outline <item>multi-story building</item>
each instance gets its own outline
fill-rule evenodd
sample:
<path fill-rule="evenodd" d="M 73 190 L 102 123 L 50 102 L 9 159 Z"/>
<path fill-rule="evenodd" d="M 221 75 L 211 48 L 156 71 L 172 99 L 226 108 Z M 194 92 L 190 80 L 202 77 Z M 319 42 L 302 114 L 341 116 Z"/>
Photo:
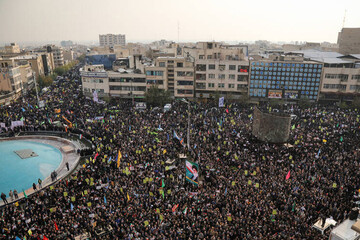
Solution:
<path fill-rule="evenodd" d="M 225 96 L 229 99 L 238 99 L 243 96 L 247 96 L 248 83 L 249 69 L 249 62 L 244 60 L 243 61 L 237 60 L 230 60 L 205 59 L 201 60 L 196 60 L 196 67 L 195 79 L 196 83 L 195 85 L 196 93 L 196 98 L 212 98 L 215 94 L 219 94 L 221 96 Z"/>
<path fill-rule="evenodd" d="M 1 88 L 0 90 L 5 91 L 11 92 L 17 97 L 21 95 L 21 92 L 23 88 L 21 77 L 20 67 L 9 67 L 7 68 L 2 68 L 2 72 L 8 73 L 9 78 L 6 79 L 10 82 L 7 82 L 1 83 Z"/>
<path fill-rule="evenodd" d="M 61 43 L 60 43 L 62 47 L 70 47 L 74 45 L 72 41 L 70 40 L 66 40 L 68 41 L 61 41 Z"/>
<path fill-rule="evenodd" d="M 65 64 L 67 64 L 73 61 L 74 59 L 74 51 L 70 49 L 71 50 L 63 50 L 64 65 Z"/>
<path fill-rule="evenodd" d="M 54 62 L 55 68 L 63 66 L 66 63 L 64 62 L 63 49 L 60 47 L 58 47 L 54 45 L 50 46 L 47 46 L 47 51 L 52 53 L 53 55 Z"/>
<path fill-rule="evenodd" d="M 35 73 L 37 79 L 41 76 L 45 75 L 44 67 L 43 62 L 41 55 L 37 54 L 33 54 L 29 55 L 24 55 L 11 58 L 12 61 L 13 59 L 16 63 L 19 62 L 26 60 L 30 65 L 32 69 Z"/>
<path fill-rule="evenodd" d="M 27 61 L 23 61 L 18 63 L 20 71 L 21 76 L 21 80 L 23 88 L 23 92 L 25 93 L 29 90 L 33 88 L 35 86 L 35 82 L 34 81 L 35 75 L 30 65 Z"/>
<path fill-rule="evenodd" d="M 359 54 L 360 52 L 360 28 L 343 28 L 341 32 L 338 33 L 338 37 L 339 51 L 342 54 L 348 55 L 349 54 Z"/>
<path fill-rule="evenodd" d="M 320 92 L 319 101 L 351 101 L 356 96 L 357 96 L 360 90 L 360 54 L 343 55 L 339 53 L 335 52 L 325 52 L 313 50 L 306 51 L 298 51 L 297 53 L 303 54 L 304 58 L 313 61 L 324 64 L 323 71 L 320 88 Z"/>
<path fill-rule="evenodd" d="M 82 81 L 82 87 L 84 95 L 91 96 L 94 91 L 97 91 L 99 97 L 107 96 L 109 93 L 109 80 L 107 72 L 104 70 L 104 66 L 102 65 L 85 65 L 80 71 L 80 73 Z"/>
<path fill-rule="evenodd" d="M 249 95 L 252 100 L 258 100 L 256 101 L 266 100 L 274 98 L 280 99 L 284 99 L 288 101 L 292 101 L 304 98 L 314 101 L 318 99 L 321 82 L 323 68 L 323 64 L 313 61 L 305 61 L 301 55 L 287 54 L 278 57 L 274 59 L 266 59 L 258 61 L 250 61 L 250 74 Z"/>
<path fill-rule="evenodd" d="M 108 71 L 109 83 L 109 94 L 111 97 L 130 98 L 144 98 L 146 90 L 146 75 L 141 73 L 136 73 L 132 70 L 124 70 L 120 71 Z"/>
<path fill-rule="evenodd" d="M 168 90 L 173 97 L 178 98 L 194 98 L 194 63 L 191 58 L 185 57 L 158 57 L 155 62 L 155 66 L 145 67 L 146 74 L 147 84 L 148 89 L 153 84 L 159 85 L 157 86 L 162 89 Z"/>
<path fill-rule="evenodd" d="M 109 34 L 101 35 L 100 33 L 99 38 L 100 46 L 111 46 L 118 45 L 125 46 L 126 44 L 126 42 L 125 35 L 119 34 Z"/>
<path fill-rule="evenodd" d="M 20 53 L 20 49 L 19 45 L 18 45 L 15 43 L 11 43 L 10 45 L 6 45 L 5 48 L 5 53 L 13 54 Z"/>
<path fill-rule="evenodd" d="M 128 98 L 136 99 L 140 98 L 144 98 L 146 90 L 146 75 L 142 73 L 138 73 L 131 69 L 118 69 L 118 71 L 105 71 L 104 66 L 102 65 L 86 65 L 81 71 L 82 85 L 84 94 L 88 96 L 92 96 L 92 93 L 96 90 L 99 97 L 109 96 L 113 97 Z"/>

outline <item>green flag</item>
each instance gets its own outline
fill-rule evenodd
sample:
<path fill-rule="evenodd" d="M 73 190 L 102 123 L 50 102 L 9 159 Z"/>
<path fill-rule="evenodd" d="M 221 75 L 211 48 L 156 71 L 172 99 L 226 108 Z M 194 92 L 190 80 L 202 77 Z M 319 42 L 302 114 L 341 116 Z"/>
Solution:
<path fill-rule="evenodd" d="M 27 198 L 28 198 L 28 197 L 25 192 L 25 190 L 23 190 L 24 197 Z"/>

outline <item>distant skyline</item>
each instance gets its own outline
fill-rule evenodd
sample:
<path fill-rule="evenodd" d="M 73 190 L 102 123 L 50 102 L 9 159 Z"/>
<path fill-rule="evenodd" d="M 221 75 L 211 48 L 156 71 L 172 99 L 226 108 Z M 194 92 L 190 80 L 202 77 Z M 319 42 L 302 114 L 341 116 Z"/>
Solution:
<path fill-rule="evenodd" d="M 276 42 L 306 41 L 311 42 L 326 42 L 336 43 L 338 33 L 342 27 L 345 10 L 347 10 L 345 27 L 360 27 L 360 16 L 357 12 L 360 8 L 360 0 L 304 0 L 299 2 L 280 0 L 267 1 L 263 0 L 184 0 L 180 1 L 170 0 L 104 0 L 100 1 L 90 0 L 0 0 L 0 46 L 12 42 L 59 42 L 63 40 L 71 40 L 75 42 L 93 42 L 98 43 L 98 35 L 107 33 L 120 34 L 126 34 L 126 42 L 148 42 L 163 39 L 183 42 L 210 41 L 243 42 L 252 42 L 258 40 L 265 40 Z M 180 30 L 178 36 L 178 24 Z"/>

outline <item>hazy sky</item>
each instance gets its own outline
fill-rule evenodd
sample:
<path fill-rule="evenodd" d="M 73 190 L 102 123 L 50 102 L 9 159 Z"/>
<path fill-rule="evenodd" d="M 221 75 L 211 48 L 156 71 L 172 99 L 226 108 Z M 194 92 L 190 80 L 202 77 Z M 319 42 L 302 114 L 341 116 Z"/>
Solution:
<path fill-rule="evenodd" d="M 345 9 L 347 10 L 345 27 L 360 27 L 360 0 L 214 0 L 0 0 L 0 43 L 20 42 L 72 40 L 76 42 L 83 41 L 98 41 L 98 34 L 111 33 L 117 33 L 126 34 L 127 42 L 134 41 L 147 41 L 164 39 L 178 41 L 178 22 L 180 26 L 180 41 L 204 41 L 209 40 L 222 41 L 254 41 L 259 39 L 273 41 L 305 41 L 320 42 L 324 41 L 337 42 L 337 33 L 341 30 Z"/>

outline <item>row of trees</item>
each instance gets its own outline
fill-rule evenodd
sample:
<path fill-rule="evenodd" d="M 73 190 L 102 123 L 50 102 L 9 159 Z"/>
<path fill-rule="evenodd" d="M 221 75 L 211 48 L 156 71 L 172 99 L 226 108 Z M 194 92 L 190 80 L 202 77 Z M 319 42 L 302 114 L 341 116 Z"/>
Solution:
<path fill-rule="evenodd" d="M 58 76 L 62 76 L 64 75 L 77 64 L 77 61 L 73 61 L 69 63 L 63 66 L 62 66 L 55 68 L 52 74 L 47 76 L 40 76 L 38 80 L 38 84 L 40 89 L 50 86 L 56 78 Z"/>

